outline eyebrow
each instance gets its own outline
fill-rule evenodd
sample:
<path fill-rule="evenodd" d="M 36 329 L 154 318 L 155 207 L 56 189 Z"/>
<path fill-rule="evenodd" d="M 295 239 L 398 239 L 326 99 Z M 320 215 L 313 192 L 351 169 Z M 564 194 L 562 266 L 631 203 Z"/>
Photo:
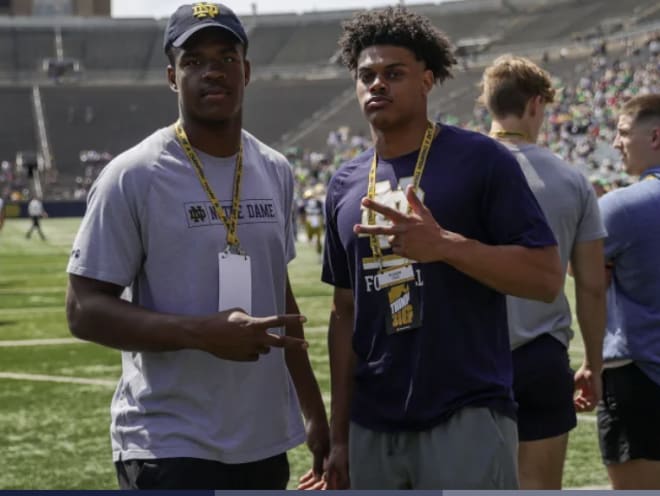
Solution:
<path fill-rule="evenodd" d="M 190 48 L 192 49 L 182 51 L 182 58 L 189 56 L 198 56 L 203 54 L 204 50 L 199 48 Z M 228 54 L 237 54 L 239 53 L 238 49 L 234 46 L 227 46 L 229 47 L 224 47 L 219 51 L 221 55 Z"/>
<path fill-rule="evenodd" d="M 395 63 L 389 64 L 384 67 L 384 69 L 389 69 L 402 67 L 406 68 L 408 66 L 404 63 L 402 62 L 399 62 Z M 364 66 L 358 67 L 358 72 L 365 71 L 373 70 L 371 65 L 369 66 Z"/>

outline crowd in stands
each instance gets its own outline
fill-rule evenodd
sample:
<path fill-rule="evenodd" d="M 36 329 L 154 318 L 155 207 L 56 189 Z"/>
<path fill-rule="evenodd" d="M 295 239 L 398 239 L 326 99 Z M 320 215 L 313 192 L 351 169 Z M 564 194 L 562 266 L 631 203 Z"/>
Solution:
<path fill-rule="evenodd" d="M 660 34 L 654 34 L 642 45 L 629 44 L 624 51 L 610 54 L 605 44 L 598 45 L 590 59 L 576 65 L 573 77 L 563 80 L 556 78 L 556 87 L 561 89 L 557 103 L 548 109 L 549 117 L 539 139 L 541 145 L 546 145 L 565 160 L 579 168 L 590 180 L 599 193 L 629 184 L 630 178 L 621 170 L 619 154 L 611 146 L 616 130 L 616 113 L 621 104 L 632 96 L 660 91 Z M 297 184 L 296 197 L 301 199 L 318 184 L 325 185 L 338 166 L 369 147 L 370 138 L 352 133 L 348 125 L 329 132 L 325 151 L 311 151 L 295 147 L 283 151 L 294 168 Z M 106 153 L 90 150 L 80 152 L 81 174 L 65 185 L 54 176 L 46 180 L 52 185 L 45 195 L 58 199 L 84 200 L 91 185 L 102 168 L 112 158 Z M 0 197 L 13 201 L 21 201 L 29 192 L 28 178 L 9 161 L 3 161 L 0 171 Z M 452 114 L 440 114 L 441 121 L 447 124 L 459 125 L 486 133 L 490 127 L 490 119 L 484 107 L 475 103 L 473 117 L 466 122 Z"/>
<path fill-rule="evenodd" d="M 623 103 L 633 96 L 652 93 L 660 93 L 660 35 L 655 34 L 642 45 L 629 44 L 624 51 L 609 55 L 606 44 L 599 44 L 589 60 L 577 65 L 572 79 L 555 78 L 555 87 L 561 89 L 556 104 L 548 108 L 547 126 L 542 130 L 539 140 L 541 144 L 548 147 L 587 176 L 599 195 L 617 187 L 627 186 L 632 181 L 622 169 L 619 154 L 612 146 L 616 131 L 617 111 Z M 301 198 L 318 183 L 326 184 L 332 174 L 340 164 L 365 150 L 369 145 L 369 140 L 361 135 L 352 136 L 347 126 L 329 133 L 326 153 L 303 151 L 299 149 L 288 150 L 287 155 L 293 166 L 298 180 L 298 197 Z M 447 124 L 458 125 L 485 133 L 490 129 L 490 118 L 485 108 L 479 104 L 475 104 L 473 118 L 466 122 L 454 115 L 441 115 L 441 121 Z"/>

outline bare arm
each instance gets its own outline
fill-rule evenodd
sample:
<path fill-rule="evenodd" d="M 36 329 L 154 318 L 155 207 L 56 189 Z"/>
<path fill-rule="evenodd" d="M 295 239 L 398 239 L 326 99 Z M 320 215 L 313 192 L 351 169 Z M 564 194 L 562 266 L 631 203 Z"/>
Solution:
<path fill-rule="evenodd" d="M 406 192 L 408 201 L 412 208 L 413 213 L 409 215 L 367 199 L 363 200 L 363 205 L 385 216 L 393 223 L 389 226 L 376 226 L 359 225 L 355 227 L 356 232 L 390 236 L 390 243 L 395 254 L 423 262 L 445 262 L 478 281 L 502 293 L 525 298 L 550 302 L 554 300 L 559 292 L 563 283 L 563 275 L 557 246 L 531 248 L 515 245 L 491 246 L 446 230 L 437 223 L 432 214 L 419 200 L 410 185 Z"/>
<path fill-rule="evenodd" d="M 299 349 L 286 349 L 285 354 L 286 363 L 294 384 L 306 422 L 307 440 L 308 446 L 314 457 L 313 473 L 317 480 L 321 479 L 323 472 L 323 463 L 329 452 L 329 434 L 327 417 L 320 390 L 312 369 L 307 351 Z M 291 289 L 290 282 L 287 275 L 286 294 L 286 314 L 299 314 L 299 308 Z M 302 322 L 297 322 L 286 326 L 286 334 L 304 341 L 304 332 Z"/>
<path fill-rule="evenodd" d="M 561 273 L 561 264 L 557 247 L 553 246 L 538 248 L 529 248 L 515 245 L 501 246 L 492 246 L 461 237 L 455 240 L 444 261 L 485 285 L 505 294 L 548 302 L 552 302 L 560 291 L 563 280 Z"/>
<path fill-rule="evenodd" d="M 296 315 L 255 318 L 247 315 L 238 308 L 205 316 L 181 316 L 150 311 L 120 299 L 122 288 L 113 284 L 70 274 L 66 300 L 67 320 L 72 334 L 79 338 L 125 351 L 172 351 L 184 349 L 199 349 L 229 360 L 257 360 L 260 354 L 267 353 L 271 347 L 292 347 L 306 348 L 307 344 L 304 340 L 286 336 L 279 336 L 266 332 L 267 329 L 300 322 L 302 316 Z"/>
<path fill-rule="evenodd" d="M 585 348 L 585 357 L 582 365 L 575 375 L 576 387 L 579 391 L 575 406 L 581 411 L 594 409 L 601 395 L 601 381 L 602 353 L 606 315 L 606 287 L 604 267 L 603 240 L 595 240 L 576 244 L 571 255 L 571 264 L 575 280 L 576 313 Z"/>
<path fill-rule="evenodd" d="M 350 416 L 350 406 L 353 388 L 353 375 L 355 364 L 355 357 L 352 346 L 354 318 L 354 305 L 352 291 L 349 289 L 335 288 L 328 335 L 331 381 L 331 452 L 328 464 L 328 489 L 343 489 L 349 487 L 348 470 L 348 440 Z"/>

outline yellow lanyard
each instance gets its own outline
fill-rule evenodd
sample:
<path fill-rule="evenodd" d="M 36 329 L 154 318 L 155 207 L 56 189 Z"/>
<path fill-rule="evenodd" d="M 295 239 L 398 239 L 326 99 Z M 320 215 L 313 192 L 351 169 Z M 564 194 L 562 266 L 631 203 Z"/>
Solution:
<path fill-rule="evenodd" d="M 512 137 L 518 137 L 523 139 L 524 140 L 529 141 L 529 139 L 525 133 L 519 132 L 500 131 L 496 131 L 492 133 L 491 132 L 491 137 L 495 137 L 497 138 L 504 139 Z"/>
<path fill-rule="evenodd" d="M 420 148 L 413 176 L 413 187 L 416 191 L 419 186 L 421 178 L 435 133 L 435 123 L 429 122 Z M 378 158 L 375 150 L 368 178 L 368 198 L 374 201 L 376 190 L 376 177 Z M 370 235 L 370 245 L 374 256 L 382 261 L 382 253 L 378 239 L 376 235 Z M 374 225 L 376 214 L 373 210 L 368 210 L 368 225 Z M 412 209 L 411 205 L 408 205 L 407 214 L 411 213 Z"/>
<path fill-rule="evenodd" d="M 203 188 L 212 204 L 217 215 L 222 221 L 226 228 L 227 233 L 226 235 L 227 249 L 236 253 L 241 252 L 237 232 L 238 218 L 240 203 L 240 189 L 242 174 L 242 165 L 243 147 L 241 142 L 236 160 L 236 166 L 233 185 L 232 204 L 231 217 L 228 218 L 211 188 L 205 176 L 203 169 L 203 165 L 189 141 L 180 121 L 177 121 L 174 126 L 176 135 L 180 143 L 191 163 Z"/>

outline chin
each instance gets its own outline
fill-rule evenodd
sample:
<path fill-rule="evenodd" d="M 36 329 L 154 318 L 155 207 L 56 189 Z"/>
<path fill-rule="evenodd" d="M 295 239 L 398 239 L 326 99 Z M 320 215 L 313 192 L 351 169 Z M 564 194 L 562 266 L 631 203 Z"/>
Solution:
<path fill-rule="evenodd" d="M 382 130 L 386 130 L 392 127 L 394 123 L 394 120 L 380 112 L 374 112 L 366 116 L 369 123 L 375 129 Z"/>

